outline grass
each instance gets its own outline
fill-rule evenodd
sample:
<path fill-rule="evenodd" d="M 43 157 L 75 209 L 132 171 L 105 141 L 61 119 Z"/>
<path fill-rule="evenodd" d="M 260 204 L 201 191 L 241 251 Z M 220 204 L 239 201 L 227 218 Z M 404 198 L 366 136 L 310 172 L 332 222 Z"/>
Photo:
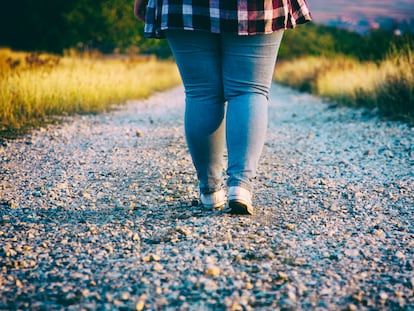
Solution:
<path fill-rule="evenodd" d="M 56 116 L 91 113 L 96 113 L 108 110 L 115 105 L 124 103 L 130 99 L 145 98 L 157 91 L 163 90 L 179 84 L 180 80 L 175 63 L 171 61 L 160 61 L 135 57 L 119 58 L 105 58 L 101 56 L 90 57 L 80 56 L 68 56 L 62 57 L 46 54 L 33 54 L 22 52 L 16 52 L 9 49 L 0 49 L 0 137 L 12 136 L 23 133 L 30 129 L 54 120 Z"/>
<path fill-rule="evenodd" d="M 299 90 L 313 93 L 335 102 L 354 107 L 364 107 L 377 110 L 382 115 L 392 119 L 403 120 L 414 125 L 414 54 L 408 45 L 405 49 L 392 53 L 384 60 L 378 63 L 372 62 L 360 62 L 353 59 L 341 57 L 328 58 L 322 57 L 309 57 L 287 62 L 281 62 L 276 65 L 274 80 L 282 84 L 290 86 Z"/>
<path fill-rule="evenodd" d="M 175 63 L 171 61 L 162 61 L 137 57 L 115 58 L 106 58 L 101 55 L 70 55 L 62 57 L 54 55 L 17 52 L 3 47 L 0 51 L 0 137 L 12 137 L 26 132 L 45 123 L 54 121 L 56 116 L 103 112 L 130 99 L 145 98 L 157 91 L 164 90 L 181 83 Z M 308 57 L 287 62 L 279 62 L 276 66 L 274 80 L 300 90 L 313 93 L 338 103 L 358 107 L 366 107 L 378 110 L 381 114 L 393 119 L 405 120 L 414 125 L 414 55 L 409 45 L 405 49 L 391 52 L 385 60 L 378 63 L 370 62 L 363 62 L 343 57 L 328 58 L 324 57 Z"/>

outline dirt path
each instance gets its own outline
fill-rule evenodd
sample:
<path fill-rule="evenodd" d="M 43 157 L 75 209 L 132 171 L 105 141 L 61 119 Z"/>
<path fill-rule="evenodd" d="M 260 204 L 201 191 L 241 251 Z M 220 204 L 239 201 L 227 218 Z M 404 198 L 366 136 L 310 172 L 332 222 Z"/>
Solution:
<path fill-rule="evenodd" d="M 206 212 L 195 206 L 197 194 L 194 172 L 183 137 L 183 91 L 181 87 L 152 97 L 148 100 L 132 102 L 113 113 L 72 118 L 66 123 L 38 131 L 0 147 L 0 310 L 177 310 L 414 310 L 414 129 L 396 122 L 384 122 L 361 111 L 331 107 L 314 97 L 273 85 L 268 136 L 256 185 L 256 215 L 251 217 L 234 217 L 218 212 Z"/>

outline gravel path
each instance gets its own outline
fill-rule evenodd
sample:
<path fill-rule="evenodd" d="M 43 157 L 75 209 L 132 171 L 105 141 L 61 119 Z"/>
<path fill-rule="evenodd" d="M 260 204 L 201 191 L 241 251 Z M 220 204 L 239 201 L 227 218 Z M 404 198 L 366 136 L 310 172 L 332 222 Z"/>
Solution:
<path fill-rule="evenodd" d="M 183 92 L 182 86 L 142 101 L 135 101 L 111 113 L 70 118 L 62 125 L 48 127 L 16 140 L 4 142 L 0 149 L 0 310 L 322 310 L 414 310 L 414 129 L 396 122 L 385 122 L 362 111 L 330 106 L 314 97 L 273 85 L 268 136 L 257 180 L 255 201 L 256 215 L 251 217 L 232 216 L 216 211 L 203 211 L 197 204 L 197 189 L 194 172 L 183 137 Z"/>

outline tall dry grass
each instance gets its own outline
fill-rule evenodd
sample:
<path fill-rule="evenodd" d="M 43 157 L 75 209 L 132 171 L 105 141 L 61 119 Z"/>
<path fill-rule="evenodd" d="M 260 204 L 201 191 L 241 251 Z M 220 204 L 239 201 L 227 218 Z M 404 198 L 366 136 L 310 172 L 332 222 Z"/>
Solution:
<path fill-rule="evenodd" d="M 390 56 L 386 61 L 382 63 L 382 70 L 384 73 L 382 78 L 379 82 L 376 92 L 376 96 L 377 106 L 383 114 L 393 116 L 399 119 L 407 119 L 414 125 L 414 52 L 410 49 L 406 49 L 399 54 Z"/>
<path fill-rule="evenodd" d="M 37 125 L 42 122 L 49 120 L 54 116 L 82 113 L 94 113 L 110 109 L 113 105 L 120 104 L 129 99 L 148 97 L 153 92 L 165 89 L 181 83 L 176 66 L 173 62 L 163 62 L 152 59 L 143 61 L 137 58 L 116 59 L 118 58 L 62 57 L 45 54 L 32 54 L 21 52 L 15 52 L 8 49 L 1 49 L 0 54 L 0 129 L 3 133 L 16 131 Z"/>
<path fill-rule="evenodd" d="M 325 57 L 320 57 L 308 56 L 310 57 L 301 58 L 291 61 L 283 61 L 277 63 L 274 78 L 278 82 L 288 85 L 303 92 L 316 92 L 318 76 L 324 72 L 330 71 L 332 68 L 332 59 Z M 335 60 L 335 65 L 338 70 L 348 70 L 358 66 L 357 62 L 351 59 L 342 57 L 337 57 Z"/>
<path fill-rule="evenodd" d="M 282 62 L 276 65 L 274 79 L 278 82 L 300 90 L 313 93 L 338 103 L 356 107 L 367 107 L 371 109 L 377 109 L 381 114 L 390 118 L 404 120 L 414 124 L 414 59 L 412 50 L 408 47 L 404 49 L 391 54 L 384 60 L 378 63 L 370 62 L 362 62 L 344 57 L 326 58 L 308 57 L 288 62 Z"/>

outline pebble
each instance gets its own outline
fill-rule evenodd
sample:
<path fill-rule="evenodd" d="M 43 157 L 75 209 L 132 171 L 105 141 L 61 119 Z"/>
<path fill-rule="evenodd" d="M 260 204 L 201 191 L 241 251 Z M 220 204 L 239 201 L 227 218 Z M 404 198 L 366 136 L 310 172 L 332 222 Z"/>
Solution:
<path fill-rule="evenodd" d="M 144 294 L 140 296 L 138 301 L 135 307 L 135 309 L 136 311 L 140 311 L 144 310 L 145 306 L 146 298 L 147 300 L 147 295 Z"/>
<path fill-rule="evenodd" d="M 159 271 L 163 270 L 163 268 L 164 268 L 162 264 L 156 263 L 153 265 L 153 270 L 158 272 Z"/>
<path fill-rule="evenodd" d="M 1 142 L 0 147 L 0 310 L 54 309 L 69 310 L 326 310 L 414 310 L 413 288 L 414 250 L 413 246 L 414 192 L 413 158 L 414 130 L 405 124 L 368 116 L 362 111 L 337 106 L 333 109 L 316 97 L 274 85 L 271 96 L 267 139 L 254 188 L 255 215 L 250 217 L 231 216 L 219 211 L 204 211 L 199 204 L 196 177 L 183 132 L 184 95 L 182 87 L 155 95 L 145 100 L 133 101 L 112 112 L 97 115 L 70 117 L 65 122 L 34 131 L 26 137 Z"/>
<path fill-rule="evenodd" d="M 206 270 L 206 275 L 212 276 L 216 276 L 220 275 L 221 271 L 219 267 L 214 265 L 209 265 Z"/>

